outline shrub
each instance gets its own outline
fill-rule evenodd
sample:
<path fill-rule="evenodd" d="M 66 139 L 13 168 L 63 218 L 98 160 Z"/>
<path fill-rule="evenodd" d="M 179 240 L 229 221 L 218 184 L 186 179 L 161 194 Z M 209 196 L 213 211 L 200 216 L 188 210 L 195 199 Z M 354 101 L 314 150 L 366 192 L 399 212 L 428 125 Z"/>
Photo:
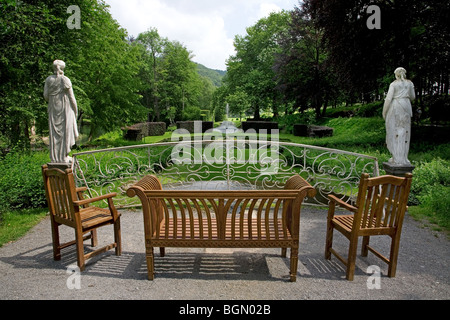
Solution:
<path fill-rule="evenodd" d="M 305 123 L 305 124 L 310 123 L 300 114 L 284 114 L 283 116 L 279 116 L 276 120 L 278 123 L 281 130 L 285 133 L 291 133 L 295 132 L 294 129 L 294 124 Z"/>
<path fill-rule="evenodd" d="M 450 187 L 442 185 L 436 185 L 432 186 L 426 194 L 419 196 L 420 206 L 428 208 L 431 212 L 432 218 L 440 225 L 449 229 L 450 225 Z"/>
<path fill-rule="evenodd" d="M 424 162 L 418 165 L 412 174 L 414 175 L 411 190 L 409 202 L 412 205 L 417 205 L 421 203 L 421 197 L 431 194 L 435 187 L 443 186 L 444 187 L 450 187 L 450 161 L 446 161 L 438 158 L 433 160 L 430 162 Z"/>
<path fill-rule="evenodd" d="M 184 111 L 182 113 L 183 120 L 188 121 L 193 121 L 202 120 L 202 111 L 200 108 L 192 106 L 188 106 L 190 107 L 186 107 Z"/>
<path fill-rule="evenodd" d="M 409 201 L 409 205 L 416 205 L 424 209 L 424 212 L 427 212 L 432 221 L 436 221 L 440 225 L 447 228 L 450 228 L 450 161 L 443 160 L 438 158 L 431 161 L 422 163 L 414 170 L 413 174 L 414 174 Z"/>
<path fill-rule="evenodd" d="M 144 128 L 145 128 L 144 137 L 151 136 L 162 136 L 165 134 L 167 126 L 165 122 L 146 122 Z"/>
<path fill-rule="evenodd" d="M 46 200 L 41 170 L 41 166 L 50 161 L 48 153 L 44 152 L 20 152 L 12 151 L 5 156 L 0 162 L 0 172 L 3 172 L 0 176 L 0 211 L 15 209 L 38 208 L 46 205 Z"/>
<path fill-rule="evenodd" d="M 126 140 L 137 141 L 141 141 L 143 138 L 151 136 L 161 136 L 165 134 L 166 130 L 166 123 L 162 122 L 146 122 L 144 123 L 139 123 L 122 129 L 124 132 L 124 137 Z"/>

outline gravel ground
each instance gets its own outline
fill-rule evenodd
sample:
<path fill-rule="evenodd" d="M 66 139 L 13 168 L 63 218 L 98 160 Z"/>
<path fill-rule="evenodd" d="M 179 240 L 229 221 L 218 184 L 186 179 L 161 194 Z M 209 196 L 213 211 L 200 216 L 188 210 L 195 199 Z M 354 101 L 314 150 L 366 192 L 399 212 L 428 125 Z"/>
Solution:
<path fill-rule="evenodd" d="M 358 255 L 354 282 L 345 281 L 345 269 L 335 257 L 330 261 L 323 259 L 326 225 L 326 210 L 303 206 L 301 221 L 299 263 L 297 282 L 289 282 L 289 259 L 280 257 L 280 249 L 166 249 L 166 258 L 160 258 L 157 250 L 155 266 L 156 276 L 154 281 L 147 281 L 142 215 L 139 211 L 126 211 L 122 213 L 122 230 L 123 252 L 121 257 L 114 256 L 114 250 L 89 260 L 86 269 L 79 279 L 79 288 L 68 289 L 77 284 L 68 270 L 69 266 L 77 264 L 74 247 L 64 249 L 62 261 L 53 261 L 52 254 L 50 219 L 46 218 L 21 239 L 0 248 L 0 300 L 89 300 L 93 299 L 108 300 L 312 300 L 446 300 L 450 299 L 449 241 L 446 235 L 423 227 L 421 223 L 406 216 L 402 237 L 396 278 L 387 278 L 387 265 L 370 253 L 366 259 Z M 369 266 L 376 265 L 382 270 L 378 288 L 369 288 L 368 284 L 376 284 L 371 273 L 366 273 Z M 99 245 L 112 240 L 112 227 L 105 227 L 99 230 Z M 348 241 L 335 232 L 335 248 L 345 254 Z M 370 243 L 377 248 L 387 248 L 389 243 L 381 238 L 373 238 Z M 62 241 L 72 239 L 73 229 L 61 228 Z"/>

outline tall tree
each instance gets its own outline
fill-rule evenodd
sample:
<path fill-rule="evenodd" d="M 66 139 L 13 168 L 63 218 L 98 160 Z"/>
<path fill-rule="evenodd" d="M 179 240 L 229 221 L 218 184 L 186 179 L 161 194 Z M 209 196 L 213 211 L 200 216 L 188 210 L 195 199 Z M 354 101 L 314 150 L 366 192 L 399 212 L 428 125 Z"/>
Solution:
<path fill-rule="evenodd" d="M 243 119 L 242 118 L 245 114 L 247 110 L 249 110 L 251 106 L 247 95 L 244 91 L 237 88 L 237 90 L 233 93 L 227 96 L 226 100 L 229 106 L 229 111 L 231 114 L 238 115 L 241 121 Z"/>
<path fill-rule="evenodd" d="M 378 1 L 374 4 L 379 6 L 381 14 L 381 29 L 369 29 L 366 24 L 372 13 L 367 10 L 375 2 L 368 0 L 351 0 L 347 1 L 331 0 L 304 0 L 304 4 L 316 22 L 324 31 L 324 39 L 339 81 L 348 94 L 366 101 L 379 97 L 381 93 L 387 90 L 389 82 L 393 80 L 393 71 L 400 66 L 406 68 L 409 76 L 416 85 L 420 102 L 422 93 L 426 92 L 430 94 L 443 93 L 448 94 L 450 59 L 450 31 L 447 20 L 450 14 L 450 7 L 446 0 L 432 0 L 428 1 L 412 0 Z"/>
<path fill-rule="evenodd" d="M 119 128 L 124 125 L 134 122 L 142 117 L 145 111 L 140 102 L 141 97 L 138 92 L 140 85 L 138 74 L 140 68 L 139 51 L 137 47 L 130 44 L 127 40 L 127 33 L 112 17 L 108 10 L 108 6 L 102 2 L 91 0 L 89 10 L 81 11 L 89 13 L 83 15 L 83 23 L 80 30 L 81 38 L 85 42 L 78 55 L 73 58 L 74 64 L 74 73 L 80 88 L 84 91 L 89 100 L 90 109 L 85 112 L 91 120 L 91 129 L 89 137 L 93 137 L 99 129 L 106 129 Z"/>
<path fill-rule="evenodd" d="M 310 107 L 315 109 L 317 117 L 325 114 L 327 103 L 335 97 L 338 91 L 333 81 L 333 77 L 328 60 L 328 55 L 324 46 L 323 37 L 323 31 L 311 17 L 310 9 L 304 6 L 300 7 L 296 7 L 292 12 L 292 20 L 289 28 L 289 32 L 284 34 L 281 41 L 282 52 L 278 54 L 274 67 L 276 71 L 278 87 L 283 94 L 286 100 L 293 101 L 295 106 L 302 111 Z"/>
<path fill-rule="evenodd" d="M 139 86 L 136 75 L 139 68 L 137 49 L 129 45 L 126 39 L 126 33 L 111 16 L 105 3 L 99 0 L 84 0 L 76 1 L 80 11 L 80 28 L 69 28 L 67 22 L 71 14 L 66 12 L 73 2 L 68 0 L 55 2 L 50 0 L 34 1 L 30 0 L 16 1 L 2 0 L 0 4 L 2 14 L 0 18 L 0 38 L 2 45 L 0 49 L 0 111 L 5 120 L 0 123 L 0 134 L 8 139 L 7 144 L 15 144 L 22 139 L 28 141 L 29 128 L 34 122 L 41 131 L 48 131 L 47 116 L 47 106 L 42 96 L 44 81 L 52 72 L 52 62 L 57 59 L 64 60 L 66 64 L 66 75 L 71 79 L 79 106 L 80 117 L 89 117 L 91 121 L 91 137 L 97 129 L 118 127 L 132 121 L 141 113 L 137 90 Z"/>
<path fill-rule="evenodd" d="M 161 104 L 167 109 L 174 106 L 177 110 L 177 119 L 181 120 L 180 115 L 182 115 L 185 108 L 189 106 L 193 106 L 198 107 L 200 89 L 202 84 L 199 76 L 197 72 L 197 66 L 192 60 L 192 54 L 182 44 L 177 41 L 171 41 L 166 44 L 161 60 L 161 77 L 162 81 L 161 86 Z"/>
<path fill-rule="evenodd" d="M 194 111 L 191 107 L 195 107 L 195 112 L 187 117 L 200 119 L 201 109 L 211 111 L 212 100 L 215 88 L 210 80 L 199 75 L 198 66 L 192 61 L 193 55 L 184 45 L 177 41 L 172 41 L 166 38 L 161 37 L 156 28 L 150 28 L 148 31 L 140 34 L 137 39 L 138 44 L 143 48 L 142 57 L 143 62 L 140 74 L 142 81 L 142 86 L 141 91 L 143 98 L 143 103 L 149 110 L 148 121 L 159 121 L 163 120 L 172 123 L 176 120 L 183 120 L 184 115 L 186 115 L 185 109 L 189 107 L 189 111 Z"/>
<path fill-rule="evenodd" d="M 144 86 L 142 92 L 144 105 L 149 109 L 155 112 L 149 112 L 148 121 L 154 121 L 152 120 L 161 121 L 161 112 L 159 104 L 159 85 L 160 77 L 158 68 L 160 68 L 161 58 L 164 51 L 164 47 L 168 43 L 168 39 L 160 37 L 157 28 L 150 28 L 149 30 L 138 35 L 137 41 L 144 46 L 145 51 L 142 56 L 143 62 L 143 66 L 141 71 L 141 75 Z"/>
<path fill-rule="evenodd" d="M 234 44 L 237 53 L 227 61 L 227 76 L 225 81 L 229 94 L 232 94 L 238 90 L 245 92 L 254 114 L 254 119 L 259 119 L 261 110 L 267 108 L 271 108 L 277 115 L 277 106 L 280 100 L 280 96 L 278 92 L 274 87 L 273 82 L 275 74 L 272 68 L 276 54 L 280 52 L 280 47 L 279 42 L 281 35 L 287 31 L 290 16 L 288 12 L 284 11 L 277 13 L 272 13 L 269 17 L 260 19 L 255 25 L 247 28 L 247 36 L 236 36 Z"/>
<path fill-rule="evenodd" d="M 0 133 L 7 144 L 14 145 L 18 143 L 29 146 L 29 138 L 30 128 L 34 123 L 36 119 L 46 119 L 46 110 L 42 96 L 43 86 L 47 73 L 51 70 L 51 63 L 56 55 L 61 56 L 66 55 L 71 46 L 67 39 L 68 30 L 66 26 L 66 10 L 69 5 L 69 1 L 61 1 L 57 3 L 50 1 L 13 1 L 1 0 L 0 5 L 0 104 L 0 112 L 2 119 L 0 123 Z"/>

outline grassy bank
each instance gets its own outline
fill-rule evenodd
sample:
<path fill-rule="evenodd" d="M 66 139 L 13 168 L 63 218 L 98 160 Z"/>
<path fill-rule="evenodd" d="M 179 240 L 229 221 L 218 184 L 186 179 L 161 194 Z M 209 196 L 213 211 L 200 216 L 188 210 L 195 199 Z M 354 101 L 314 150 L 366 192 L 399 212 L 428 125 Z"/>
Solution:
<path fill-rule="evenodd" d="M 2 214 L 2 219 L 0 222 L 0 247 L 12 241 L 19 239 L 46 216 L 48 211 L 46 208 L 37 208 L 35 209 L 9 210 Z M 51 235 L 49 232 L 49 238 Z"/>

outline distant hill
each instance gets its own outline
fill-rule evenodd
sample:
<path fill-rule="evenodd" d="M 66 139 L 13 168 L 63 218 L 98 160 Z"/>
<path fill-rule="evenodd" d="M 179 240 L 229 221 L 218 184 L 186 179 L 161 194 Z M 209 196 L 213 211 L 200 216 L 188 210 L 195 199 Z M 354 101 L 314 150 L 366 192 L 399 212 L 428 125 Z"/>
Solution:
<path fill-rule="evenodd" d="M 218 87 L 222 86 L 222 80 L 224 76 L 226 73 L 226 71 L 211 69 L 208 68 L 201 64 L 197 63 L 196 62 L 197 67 L 197 71 L 199 75 L 203 76 L 210 79 L 216 87 Z"/>

